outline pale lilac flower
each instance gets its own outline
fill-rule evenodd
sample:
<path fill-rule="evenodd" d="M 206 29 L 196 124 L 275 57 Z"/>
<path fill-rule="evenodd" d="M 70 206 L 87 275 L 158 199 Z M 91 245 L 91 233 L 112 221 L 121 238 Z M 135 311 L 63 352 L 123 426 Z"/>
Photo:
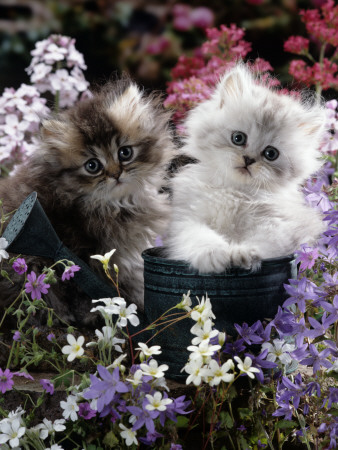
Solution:
<path fill-rule="evenodd" d="M 43 281 L 46 277 L 46 274 L 42 274 L 37 277 L 33 270 L 31 273 L 27 275 L 27 279 L 28 281 L 25 285 L 25 289 L 26 293 L 31 293 L 31 297 L 33 300 L 37 299 L 37 300 L 41 299 L 41 294 L 47 294 L 48 292 L 48 288 L 51 286 Z"/>
<path fill-rule="evenodd" d="M 283 365 L 287 365 L 292 362 L 292 358 L 290 354 L 294 349 L 295 351 L 295 346 L 291 344 L 287 344 L 284 340 L 274 339 L 273 342 L 274 343 L 266 342 L 262 344 L 262 350 L 268 350 L 267 359 L 268 361 L 275 362 L 279 360 Z"/>
<path fill-rule="evenodd" d="M 48 333 L 47 340 L 51 342 L 53 341 L 54 338 L 55 340 L 55 334 L 54 333 L 50 333 L 49 335 Z"/>

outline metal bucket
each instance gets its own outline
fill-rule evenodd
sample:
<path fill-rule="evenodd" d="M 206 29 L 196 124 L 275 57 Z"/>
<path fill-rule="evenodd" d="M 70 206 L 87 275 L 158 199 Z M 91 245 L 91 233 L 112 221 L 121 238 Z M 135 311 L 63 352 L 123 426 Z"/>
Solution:
<path fill-rule="evenodd" d="M 229 334 L 235 334 L 234 322 L 240 324 L 244 322 L 251 324 L 258 320 L 274 317 L 280 305 L 284 302 L 287 297 L 283 284 L 287 283 L 289 279 L 297 277 L 297 270 L 293 255 L 283 257 L 264 260 L 259 271 L 255 272 L 239 268 L 233 268 L 226 273 L 214 274 L 200 274 L 189 266 L 187 262 L 167 259 L 163 256 L 166 252 L 163 247 L 146 249 L 142 254 L 144 261 L 144 284 L 145 322 L 149 324 L 156 320 L 166 311 L 181 301 L 183 295 L 190 290 L 193 306 L 198 303 L 196 297 L 201 298 L 207 294 L 211 301 L 213 312 L 216 316 L 215 327 L 220 331 L 225 331 Z M 168 328 L 150 341 L 151 345 L 162 345 L 162 354 L 155 357 L 158 361 L 169 365 L 168 377 L 183 381 L 185 374 L 180 372 L 188 358 L 187 346 L 191 343 L 192 336 L 190 330 L 194 323 L 189 317 Z"/>

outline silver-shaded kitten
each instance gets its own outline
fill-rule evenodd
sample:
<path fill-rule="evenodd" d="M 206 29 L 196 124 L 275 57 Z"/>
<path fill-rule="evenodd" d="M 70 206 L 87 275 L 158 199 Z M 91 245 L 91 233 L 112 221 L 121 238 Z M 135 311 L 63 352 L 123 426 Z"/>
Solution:
<path fill-rule="evenodd" d="M 300 185 L 321 166 L 318 149 L 323 130 L 324 112 L 319 103 L 298 100 L 290 96 L 280 95 L 255 78 L 244 65 L 238 65 L 221 79 L 212 97 L 191 111 L 186 121 L 187 136 L 183 152 L 199 160 L 199 163 L 187 166 L 173 179 L 173 212 L 167 243 L 169 257 L 187 261 L 201 273 L 210 272 L 221 272 L 234 265 L 248 269 L 257 269 L 263 259 L 291 254 L 303 243 L 313 243 L 324 228 L 322 219 L 316 211 L 305 204 Z"/>

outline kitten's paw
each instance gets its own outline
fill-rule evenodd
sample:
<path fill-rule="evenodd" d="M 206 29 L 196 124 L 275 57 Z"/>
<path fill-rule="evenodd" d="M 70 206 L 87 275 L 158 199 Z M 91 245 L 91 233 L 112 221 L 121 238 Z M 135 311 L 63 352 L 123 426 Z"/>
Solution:
<path fill-rule="evenodd" d="M 259 255 L 258 249 L 251 247 L 241 246 L 237 246 L 231 249 L 231 265 L 235 267 L 240 267 L 246 269 L 251 269 L 252 271 L 256 271 L 260 268 L 262 259 Z"/>
<path fill-rule="evenodd" d="M 191 263 L 193 267 L 197 269 L 201 273 L 219 273 L 223 272 L 230 267 L 231 262 L 230 258 L 229 247 L 225 242 L 224 245 L 212 248 L 212 246 L 208 245 L 191 259 Z"/>

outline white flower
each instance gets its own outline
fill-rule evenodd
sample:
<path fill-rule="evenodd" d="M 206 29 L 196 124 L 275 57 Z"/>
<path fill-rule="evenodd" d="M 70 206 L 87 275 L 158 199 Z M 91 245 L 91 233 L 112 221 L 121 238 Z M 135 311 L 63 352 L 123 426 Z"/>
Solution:
<path fill-rule="evenodd" d="M 191 353 L 190 358 L 191 360 L 200 359 L 210 359 L 210 357 L 214 355 L 214 353 L 220 349 L 222 347 L 219 345 L 210 345 L 209 340 L 203 340 L 198 346 L 194 346 L 194 345 L 188 347 L 188 350 L 193 353 Z"/>
<path fill-rule="evenodd" d="M 5 238 L 1 237 L 0 240 L 0 262 L 3 259 L 8 259 L 9 257 L 9 255 L 5 249 L 7 248 L 8 244 L 7 240 Z"/>
<path fill-rule="evenodd" d="M 236 359 L 238 369 L 243 373 L 246 373 L 249 377 L 253 379 L 254 377 L 254 373 L 258 373 L 259 371 L 259 369 L 254 367 L 252 367 L 252 360 L 250 357 L 246 356 L 244 360 L 244 363 L 238 356 L 234 356 L 235 361 Z"/>
<path fill-rule="evenodd" d="M 228 371 L 234 369 L 234 365 L 233 360 L 229 359 L 220 367 L 216 360 L 212 360 L 209 362 L 209 366 L 207 375 L 210 379 L 209 384 L 211 386 L 219 385 L 221 381 L 223 381 L 228 383 L 234 380 L 234 374 L 229 374 Z"/>
<path fill-rule="evenodd" d="M 100 261 L 101 261 L 105 270 L 108 269 L 109 265 L 109 261 L 112 255 L 115 253 L 116 249 L 114 249 L 112 250 L 104 255 L 105 256 L 99 255 L 92 255 L 91 257 L 92 259 L 96 259 Z"/>
<path fill-rule="evenodd" d="M 98 338 L 98 342 L 102 342 L 105 345 L 109 345 L 113 346 L 116 351 L 121 352 L 122 352 L 122 347 L 118 344 L 123 344 L 125 343 L 125 339 L 118 338 L 113 335 L 113 328 L 110 326 L 103 326 L 102 329 L 102 333 L 101 331 L 96 329 L 95 333 Z"/>
<path fill-rule="evenodd" d="M 328 373 L 332 371 L 333 371 L 337 373 L 338 373 L 338 359 L 336 359 L 333 363 L 333 365 L 325 371 L 328 372 Z"/>
<path fill-rule="evenodd" d="M 112 368 L 113 369 L 117 367 L 119 367 L 121 372 L 122 372 L 126 369 L 125 368 L 121 363 L 124 358 L 128 355 L 124 354 L 115 359 L 111 365 L 107 366 L 107 370 L 108 369 Z"/>
<path fill-rule="evenodd" d="M 128 319 L 133 326 L 135 326 L 139 325 L 140 321 L 136 314 L 137 307 L 135 304 L 131 304 L 127 307 L 126 301 L 124 299 L 120 298 L 115 298 L 115 310 L 113 307 L 113 314 L 118 314 L 119 316 L 119 320 L 117 323 L 118 327 L 123 327 L 127 326 Z"/>
<path fill-rule="evenodd" d="M 23 422 L 22 417 L 25 413 L 26 411 L 21 408 L 23 407 L 20 406 L 14 411 L 9 412 L 8 417 L 7 419 L 3 419 L 5 420 L 9 420 L 14 421 L 12 420 L 18 419 L 20 420 L 20 424 L 23 425 Z"/>
<path fill-rule="evenodd" d="M 186 380 L 186 384 L 190 384 L 192 382 L 195 386 L 199 386 L 201 384 L 203 375 L 202 364 L 203 364 L 201 359 L 196 359 L 198 360 L 192 360 L 187 363 L 184 367 L 184 369 L 189 375 Z"/>
<path fill-rule="evenodd" d="M 142 381 L 143 373 L 141 369 L 137 369 L 133 375 L 133 378 L 127 378 L 126 380 L 130 382 L 131 382 L 134 387 L 142 383 Z"/>
<path fill-rule="evenodd" d="M 143 354 L 145 357 L 149 357 L 154 355 L 158 355 L 162 353 L 161 348 L 161 347 L 157 345 L 149 347 L 145 344 L 140 342 L 137 344 L 140 346 L 135 349 L 135 350 L 139 350 L 141 351 L 140 356 L 141 358 Z"/>
<path fill-rule="evenodd" d="M 207 340 L 208 341 L 212 338 L 218 335 L 218 330 L 212 330 L 213 322 L 209 319 L 208 319 L 203 323 L 202 327 L 197 324 L 194 325 L 191 330 L 191 333 L 196 335 L 196 337 L 192 339 L 192 344 L 195 345 L 199 345 L 203 340 Z"/>
<path fill-rule="evenodd" d="M 70 345 L 67 345 L 62 348 L 62 353 L 64 354 L 68 354 L 67 360 L 70 362 L 74 360 L 74 359 L 83 355 L 85 350 L 81 347 L 84 343 L 84 339 L 85 340 L 83 336 L 79 336 L 77 340 L 73 335 L 69 334 L 67 336 L 67 340 Z"/>
<path fill-rule="evenodd" d="M 202 324 L 207 320 L 211 318 L 215 319 L 215 315 L 213 314 L 210 299 L 206 296 L 205 300 L 203 295 L 201 302 L 198 298 L 198 305 L 193 308 L 191 315 L 191 317 L 193 320 Z"/>
<path fill-rule="evenodd" d="M 168 370 L 169 366 L 165 364 L 158 366 L 158 364 L 156 360 L 155 359 L 151 359 L 147 364 L 145 363 L 140 364 L 140 368 L 145 375 L 150 375 L 155 378 L 159 378 L 164 376 L 164 371 Z"/>
<path fill-rule="evenodd" d="M 190 296 L 190 289 L 187 294 L 183 294 L 183 297 L 181 302 L 176 305 L 176 308 L 181 309 L 183 309 L 189 312 L 191 311 L 191 307 L 192 303 Z"/>
<path fill-rule="evenodd" d="M 25 434 L 26 428 L 21 426 L 20 420 L 17 418 L 13 420 L 9 420 L 1 421 L 0 426 L 0 444 L 4 444 L 8 442 L 11 448 L 19 447 L 20 442 L 20 438 Z"/>
<path fill-rule="evenodd" d="M 138 445 L 138 442 L 136 438 L 136 432 L 120 423 L 119 426 L 123 431 L 120 432 L 122 438 L 125 439 L 125 442 L 127 446 L 131 446 L 134 442 L 135 445 Z"/>
<path fill-rule="evenodd" d="M 60 405 L 63 410 L 62 414 L 65 419 L 69 419 L 70 418 L 73 422 L 77 420 L 78 416 L 76 411 L 79 411 L 79 407 L 77 404 L 76 399 L 77 401 L 77 396 L 73 395 L 69 395 L 66 400 L 67 401 L 62 401 L 61 400 Z"/>
<path fill-rule="evenodd" d="M 50 448 L 46 448 L 45 450 L 63 450 L 63 446 L 62 448 L 61 446 L 57 444 L 53 444 Z"/>
<path fill-rule="evenodd" d="M 151 411 L 156 410 L 160 411 L 164 411 L 168 408 L 167 407 L 166 405 L 170 404 L 174 401 L 173 400 L 168 398 L 162 398 L 162 396 L 161 392 L 157 391 L 153 394 L 155 395 L 147 394 L 146 393 L 146 397 L 149 403 L 144 407 L 148 410 Z"/>
<path fill-rule="evenodd" d="M 262 344 L 262 350 L 268 349 L 267 360 L 273 362 L 275 362 L 278 358 L 282 364 L 287 365 L 292 362 L 292 358 L 289 353 L 295 350 L 295 346 L 291 344 L 287 344 L 284 340 L 274 339 L 273 344 L 266 342 Z"/>
<path fill-rule="evenodd" d="M 49 420 L 45 418 L 44 418 L 42 423 L 34 427 L 34 429 L 39 431 L 39 435 L 41 439 L 45 439 L 50 435 L 54 435 L 56 431 L 57 432 L 66 430 L 65 424 L 64 426 L 65 420 L 63 419 L 59 419 L 54 421 L 54 423 L 53 423 Z"/>
<path fill-rule="evenodd" d="M 224 332 L 219 332 L 218 335 L 218 339 L 219 345 L 223 346 L 226 340 L 226 333 Z"/>

